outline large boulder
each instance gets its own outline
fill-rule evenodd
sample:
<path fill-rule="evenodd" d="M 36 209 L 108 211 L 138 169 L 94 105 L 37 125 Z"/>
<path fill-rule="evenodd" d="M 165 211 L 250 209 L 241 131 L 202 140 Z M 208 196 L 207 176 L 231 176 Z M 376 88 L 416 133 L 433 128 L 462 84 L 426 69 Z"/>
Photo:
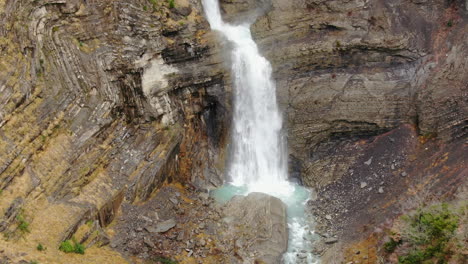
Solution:
<path fill-rule="evenodd" d="M 247 196 L 235 196 L 228 204 L 225 209 L 225 220 L 228 224 L 227 236 L 234 239 L 237 253 L 242 259 L 242 263 L 280 263 L 283 253 L 287 250 L 288 240 L 288 235 L 286 213 L 286 205 L 279 199 L 269 195 L 261 193 L 252 193 Z"/>

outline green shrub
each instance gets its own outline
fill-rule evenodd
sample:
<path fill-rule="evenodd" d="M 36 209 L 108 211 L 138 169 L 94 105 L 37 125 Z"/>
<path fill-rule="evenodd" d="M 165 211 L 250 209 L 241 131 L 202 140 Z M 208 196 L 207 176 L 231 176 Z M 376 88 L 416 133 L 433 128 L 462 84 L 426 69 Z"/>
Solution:
<path fill-rule="evenodd" d="M 36 248 L 38 251 L 44 251 L 45 250 L 44 246 L 40 243 L 39 243 Z"/>
<path fill-rule="evenodd" d="M 384 243 L 384 250 L 389 253 L 393 253 L 395 250 L 402 242 L 401 240 L 395 241 L 392 237 L 389 242 Z"/>
<path fill-rule="evenodd" d="M 452 27 L 453 25 L 453 21 L 451 20 L 450 19 L 447 23 L 447 27 Z"/>
<path fill-rule="evenodd" d="M 450 213 L 446 204 L 441 204 L 443 205 L 430 207 L 425 210 L 421 210 L 417 213 L 409 217 L 408 221 L 410 226 L 407 236 L 415 243 L 421 245 L 429 243 L 435 240 L 447 241 L 451 237 L 458 226 L 458 218 L 455 214 Z"/>
<path fill-rule="evenodd" d="M 447 204 L 440 204 L 419 210 L 415 213 L 405 217 L 406 225 L 402 232 L 402 238 L 410 247 L 409 253 L 398 256 L 398 263 L 403 264 L 411 264 L 434 263 L 442 264 L 453 255 L 450 249 L 449 243 L 454 237 L 455 230 L 458 228 L 459 218 L 456 214 L 452 213 Z M 393 252 L 398 245 L 393 240 L 384 244 L 384 247 L 387 252 Z"/>
<path fill-rule="evenodd" d="M 65 240 L 67 241 L 63 241 L 60 245 L 59 250 L 60 250 L 66 253 L 70 253 L 74 252 L 74 247 L 71 241 L 69 240 Z"/>
<path fill-rule="evenodd" d="M 175 4 L 174 0 L 169 0 L 169 8 L 172 8 L 170 9 L 175 8 Z"/>
<path fill-rule="evenodd" d="M 78 254 L 84 254 L 85 252 L 85 246 L 81 244 L 77 243 L 75 245 L 74 252 Z"/>
<path fill-rule="evenodd" d="M 73 239 L 73 241 L 69 240 L 63 241 L 60 245 L 59 250 L 60 250 L 66 253 L 71 253 L 84 254 L 85 252 L 85 246 L 77 242 Z"/>
<path fill-rule="evenodd" d="M 30 232 L 29 228 L 29 224 L 24 218 L 23 214 L 21 213 L 16 216 L 16 219 L 18 223 L 18 229 L 23 232 Z"/>

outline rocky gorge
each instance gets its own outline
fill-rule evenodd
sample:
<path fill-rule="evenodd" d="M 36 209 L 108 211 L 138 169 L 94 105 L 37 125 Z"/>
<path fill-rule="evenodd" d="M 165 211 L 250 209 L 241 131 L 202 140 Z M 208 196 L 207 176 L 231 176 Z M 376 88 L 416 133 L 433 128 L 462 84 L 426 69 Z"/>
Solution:
<path fill-rule="evenodd" d="M 229 155 L 232 108 L 232 80 L 224 39 L 211 31 L 199 0 L 152 1 L 90 0 L 0 0 L 0 233 L 0 263 L 278 263 L 287 241 L 284 206 L 277 199 L 260 194 L 238 197 L 226 205 L 219 205 L 209 197 L 208 191 L 222 185 Z M 321 237 L 310 250 L 321 257 L 321 263 L 397 263 L 405 248 L 387 253 L 384 243 L 400 232 L 399 217 L 429 204 L 444 202 L 466 208 L 467 195 L 468 55 L 468 2 L 460 0 L 220 0 L 223 17 L 234 24 L 252 19 L 252 34 L 262 53 L 272 64 L 278 99 L 287 128 L 290 178 L 316 191 L 307 205 L 314 218 L 315 232 Z M 446 257 L 449 263 L 465 263 L 467 259 L 466 231 L 467 209 L 460 216 L 457 232 L 463 245 L 452 248 L 454 257 Z M 65 241 L 86 247 L 85 254 L 64 253 L 62 246 Z"/>

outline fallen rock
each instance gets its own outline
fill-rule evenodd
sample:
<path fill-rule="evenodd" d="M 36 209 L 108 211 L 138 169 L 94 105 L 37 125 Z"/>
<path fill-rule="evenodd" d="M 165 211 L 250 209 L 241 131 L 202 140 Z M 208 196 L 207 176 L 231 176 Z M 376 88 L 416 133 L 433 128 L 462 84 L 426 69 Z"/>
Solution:
<path fill-rule="evenodd" d="M 327 238 L 325 241 L 326 244 L 333 244 L 339 241 L 338 240 L 337 238 Z"/>
<path fill-rule="evenodd" d="M 362 189 L 366 187 L 367 187 L 367 183 L 365 182 L 361 182 L 360 185 L 361 190 Z"/>
<path fill-rule="evenodd" d="M 162 233 L 166 232 L 176 226 L 176 221 L 174 219 L 170 219 L 163 222 L 157 224 L 155 231 L 157 233 Z"/>
<path fill-rule="evenodd" d="M 148 226 L 144 228 L 147 232 L 152 233 L 157 233 L 157 232 L 156 228 L 149 226 Z"/>
<path fill-rule="evenodd" d="M 241 232 L 249 235 L 242 235 L 243 240 L 245 241 L 244 245 L 249 245 L 242 248 L 242 252 L 238 253 L 245 263 L 251 263 L 256 262 L 269 264 L 280 263 L 283 253 L 287 250 L 288 238 L 286 215 L 286 205 L 279 199 L 269 195 L 261 193 L 252 193 L 247 196 L 237 196 L 233 197 L 226 207 L 224 212 L 227 218 L 233 219 L 229 223 L 228 231 L 233 240 L 241 236 Z"/>
<path fill-rule="evenodd" d="M 169 199 L 174 205 L 178 205 L 179 202 L 177 198 L 169 198 Z"/>
<path fill-rule="evenodd" d="M 147 245 L 152 248 L 155 248 L 155 244 L 147 237 L 144 237 L 143 240 L 143 242 Z"/>
<path fill-rule="evenodd" d="M 368 166 L 371 165 L 373 157 L 370 158 L 370 159 L 365 162 L 363 163 Z"/>

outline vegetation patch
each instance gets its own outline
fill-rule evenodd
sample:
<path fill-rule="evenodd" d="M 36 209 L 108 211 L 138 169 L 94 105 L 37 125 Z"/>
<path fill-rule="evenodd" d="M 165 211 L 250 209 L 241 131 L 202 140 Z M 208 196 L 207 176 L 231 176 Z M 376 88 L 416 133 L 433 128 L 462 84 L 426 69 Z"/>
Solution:
<path fill-rule="evenodd" d="M 390 238 L 390 241 L 389 241 L 384 244 L 384 250 L 389 253 L 393 253 L 398 246 L 401 245 L 402 241 L 401 240 L 397 240 L 397 241 L 392 238 Z"/>
<path fill-rule="evenodd" d="M 398 263 L 403 264 L 412 264 L 435 263 L 440 264 L 447 263 L 451 260 L 461 260 L 462 256 L 458 249 L 463 249 L 462 240 L 457 237 L 456 232 L 460 225 L 460 220 L 466 213 L 466 205 L 458 208 L 444 203 L 420 209 L 413 213 L 401 217 L 401 225 L 398 236 L 398 239 L 392 238 L 383 245 L 383 249 L 388 253 L 396 252 L 398 256 Z"/>
<path fill-rule="evenodd" d="M 71 253 L 84 254 L 85 252 L 85 246 L 75 241 L 77 240 L 73 239 L 72 240 L 68 240 L 64 241 L 60 244 L 59 250 L 60 250 L 66 253 Z"/>
<path fill-rule="evenodd" d="M 159 262 L 163 264 L 178 264 L 178 262 L 165 257 L 158 257 L 154 258 L 155 263 L 156 262 Z"/>
<path fill-rule="evenodd" d="M 18 224 L 18 228 L 21 232 L 26 233 L 26 232 L 30 232 L 29 227 L 29 222 L 26 221 L 22 212 L 20 212 L 16 217 L 17 222 Z"/>
<path fill-rule="evenodd" d="M 169 8 L 172 8 L 170 9 L 175 8 L 175 1 L 174 0 L 170 0 L 168 1 L 169 5 Z"/>
<path fill-rule="evenodd" d="M 38 251 L 44 251 L 45 249 L 45 247 L 40 243 L 39 243 L 36 248 Z"/>

